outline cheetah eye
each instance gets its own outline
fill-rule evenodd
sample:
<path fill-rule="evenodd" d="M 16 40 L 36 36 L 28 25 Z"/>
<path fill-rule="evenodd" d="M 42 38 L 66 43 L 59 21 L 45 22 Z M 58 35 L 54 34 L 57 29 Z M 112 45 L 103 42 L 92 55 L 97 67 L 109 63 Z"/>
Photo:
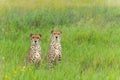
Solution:
<path fill-rule="evenodd" d="M 60 33 L 57 34 L 60 35 Z"/>
<path fill-rule="evenodd" d="M 38 39 L 39 39 L 39 37 L 35 37 Z"/>
<path fill-rule="evenodd" d="M 33 36 L 32 38 L 34 38 Z"/>

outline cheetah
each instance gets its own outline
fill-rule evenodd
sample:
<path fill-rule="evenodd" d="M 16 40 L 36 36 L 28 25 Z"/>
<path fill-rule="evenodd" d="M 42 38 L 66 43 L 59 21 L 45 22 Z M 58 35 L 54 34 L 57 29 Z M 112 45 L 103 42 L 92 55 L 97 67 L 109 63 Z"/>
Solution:
<path fill-rule="evenodd" d="M 30 64 L 34 63 L 36 68 L 38 68 L 39 65 L 41 61 L 41 56 L 42 52 L 41 51 L 40 42 L 42 35 L 40 34 L 30 34 L 31 44 L 28 55 L 27 54 L 26 63 L 26 67 L 29 63 Z"/>
<path fill-rule="evenodd" d="M 48 50 L 48 66 L 49 68 L 53 68 L 55 64 L 59 61 L 61 61 L 62 54 L 62 50 L 60 42 L 61 37 L 62 33 L 62 31 L 56 31 L 52 30 L 51 33 L 52 37 L 50 38 L 52 39 Z"/>

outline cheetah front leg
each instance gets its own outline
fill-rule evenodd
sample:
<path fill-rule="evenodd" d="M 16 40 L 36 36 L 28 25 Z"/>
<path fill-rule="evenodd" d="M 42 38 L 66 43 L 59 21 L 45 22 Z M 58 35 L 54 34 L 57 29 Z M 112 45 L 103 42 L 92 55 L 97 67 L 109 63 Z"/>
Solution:
<path fill-rule="evenodd" d="M 35 64 L 36 69 L 38 69 L 39 66 L 41 62 L 41 56 L 40 59 L 37 60 Z"/>
<path fill-rule="evenodd" d="M 54 62 L 51 60 L 49 60 L 48 64 L 48 68 L 53 68 L 54 66 Z"/>
<path fill-rule="evenodd" d="M 62 55 L 60 53 L 58 60 L 59 61 L 61 61 Z"/>
<path fill-rule="evenodd" d="M 36 69 L 38 69 L 40 64 L 40 60 L 39 62 L 36 62 L 35 65 Z"/>
<path fill-rule="evenodd" d="M 56 55 L 51 55 L 50 57 L 49 55 L 48 66 L 49 68 L 53 68 L 55 63 L 55 57 L 54 56 Z"/>

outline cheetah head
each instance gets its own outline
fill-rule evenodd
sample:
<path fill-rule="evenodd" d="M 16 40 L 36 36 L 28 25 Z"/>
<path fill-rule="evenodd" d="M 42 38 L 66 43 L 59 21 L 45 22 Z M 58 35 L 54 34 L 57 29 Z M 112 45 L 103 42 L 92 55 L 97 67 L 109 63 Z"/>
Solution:
<path fill-rule="evenodd" d="M 39 43 L 41 39 L 42 35 L 40 34 L 30 34 L 31 44 L 34 45 L 39 45 Z"/>
<path fill-rule="evenodd" d="M 62 31 L 56 31 L 52 30 L 51 32 L 52 36 L 52 40 L 58 42 L 60 42 L 61 37 L 62 33 Z"/>

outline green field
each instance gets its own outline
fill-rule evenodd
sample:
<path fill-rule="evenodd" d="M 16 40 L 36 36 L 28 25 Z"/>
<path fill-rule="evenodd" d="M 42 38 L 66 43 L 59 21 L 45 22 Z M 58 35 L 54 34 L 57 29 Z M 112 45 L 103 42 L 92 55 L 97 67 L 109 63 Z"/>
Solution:
<path fill-rule="evenodd" d="M 29 0 L 29 2 L 26 0 L 16 1 L 18 0 L 0 0 L 0 57 L 0 80 L 120 80 L 120 23 L 120 9 L 118 6 L 120 2 L 117 0 L 117 2 L 113 3 L 114 0 L 106 0 L 108 1 L 100 0 L 68 0 Z M 51 35 L 50 32 L 52 30 L 61 30 L 62 32 L 61 42 L 63 53 L 62 61 L 51 70 L 47 69 L 47 62 L 46 57 Z M 42 57 L 43 59 L 39 69 L 35 69 L 33 66 L 23 69 L 24 64 L 30 45 L 30 36 L 29 38 L 30 33 L 38 33 L 42 34 L 41 47 L 43 52 Z"/>

